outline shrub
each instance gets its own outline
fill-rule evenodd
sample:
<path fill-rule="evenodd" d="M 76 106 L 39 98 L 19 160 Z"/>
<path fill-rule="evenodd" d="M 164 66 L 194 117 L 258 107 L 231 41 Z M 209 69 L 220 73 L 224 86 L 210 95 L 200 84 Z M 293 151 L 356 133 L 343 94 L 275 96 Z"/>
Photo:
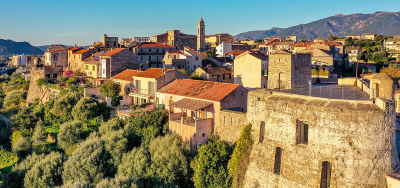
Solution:
<path fill-rule="evenodd" d="M 251 136 L 251 125 L 247 125 L 242 129 L 240 137 L 237 141 L 231 158 L 228 165 L 229 171 L 230 176 L 231 174 L 232 180 L 232 187 L 234 188 L 238 188 L 242 187 L 243 182 L 250 158 L 250 153 L 252 148 L 253 142 L 253 140 Z"/>
<path fill-rule="evenodd" d="M 64 164 L 63 178 L 63 182 L 66 183 L 77 182 L 85 184 L 96 184 L 109 175 L 113 167 L 110 163 L 111 156 L 106 150 L 104 146 L 104 142 L 96 136 L 90 136 L 86 141 L 81 143 Z"/>
<path fill-rule="evenodd" d="M 227 188 L 231 187 L 231 179 L 228 172 L 227 168 L 231 153 L 231 147 L 227 144 L 212 137 L 207 144 L 200 147 L 197 154 L 194 159 L 191 163 L 191 166 L 194 172 L 193 179 L 196 188 L 218 187 L 223 188 Z"/>
<path fill-rule="evenodd" d="M 71 147 L 78 143 L 82 141 L 84 137 L 83 134 L 83 126 L 82 122 L 78 121 L 75 121 L 71 122 L 67 122 L 61 125 L 60 133 L 58 135 L 58 145 L 68 153 L 71 153 Z"/>
<path fill-rule="evenodd" d="M 9 152 L 3 149 L 0 149 L 0 169 L 1 169 L 12 166 L 13 165 L 18 162 L 19 158 L 18 157 L 15 153 Z"/>
<path fill-rule="evenodd" d="M 32 168 L 28 171 L 27 172 L 24 179 L 24 185 L 26 188 L 47 187 L 52 187 L 57 186 L 62 184 L 62 180 L 61 173 L 62 175 L 63 156 L 59 153 L 50 153 L 50 154 L 46 156 L 41 160 L 36 163 L 33 168 Z"/>

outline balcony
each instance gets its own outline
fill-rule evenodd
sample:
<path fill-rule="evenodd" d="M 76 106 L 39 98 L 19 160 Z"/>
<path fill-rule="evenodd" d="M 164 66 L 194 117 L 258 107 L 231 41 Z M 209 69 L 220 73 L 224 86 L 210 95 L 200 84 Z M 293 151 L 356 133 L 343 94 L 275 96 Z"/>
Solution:
<path fill-rule="evenodd" d="M 144 89 L 138 89 L 134 88 L 129 92 L 129 96 L 144 97 L 154 97 L 155 95 L 155 91 Z"/>

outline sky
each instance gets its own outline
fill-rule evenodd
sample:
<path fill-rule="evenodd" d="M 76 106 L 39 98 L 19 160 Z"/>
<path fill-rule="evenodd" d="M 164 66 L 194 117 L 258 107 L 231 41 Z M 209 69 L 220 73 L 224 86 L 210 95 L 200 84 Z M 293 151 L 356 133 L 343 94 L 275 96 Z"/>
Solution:
<path fill-rule="evenodd" d="M 273 27 L 288 27 L 313 21 L 338 14 L 365 13 L 372 13 L 378 11 L 400 11 L 400 5 L 399 0 L 275 0 L 151 0 L 145 1 L 141 0 L 0 0 L 0 38 L 18 41 L 26 41 L 36 45 L 60 44 L 71 45 L 86 45 L 99 40 L 105 33 L 111 36 L 125 37 L 142 36 L 149 36 L 162 33 L 171 29 L 178 29 L 187 34 L 195 34 L 197 21 L 203 16 L 206 23 L 206 34 L 225 33 L 236 34 L 248 31 L 269 29 Z"/>

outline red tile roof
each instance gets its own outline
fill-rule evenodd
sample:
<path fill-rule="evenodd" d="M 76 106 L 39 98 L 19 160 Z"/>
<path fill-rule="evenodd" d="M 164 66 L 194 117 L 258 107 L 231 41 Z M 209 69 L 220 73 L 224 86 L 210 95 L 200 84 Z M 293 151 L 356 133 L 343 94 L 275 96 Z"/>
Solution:
<path fill-rule="evenodd" d="M 113 56 L 122 52 L 125 50 L 127 50 L 127 48 L 114 48 L 116 49 L 112 49 L 108 51 L 98 55 L 101 56 L 109 56 L 107 57 Z"/>
<path fill-rule="evenodd" d="M 221 101 L 230 94 L 240 87 L 240 85 L 227 83 L 207 81 L 200 80 L 182 79 L 178 79 L 167 85 L 159 90 L 160 93 L 164 93 L 195 98 L 208 100 L 213 101 Z"/>
<path fill-rule="evenodd" d="M 139 44 L 139 48 L 174 48 L 173 46 L 163 43 L 144 43 L 140 45 Z"/>
<path fill-rule="evenodd" d="M 233 50 L 235 51 L 227 52 L 226 55 L 230 55 L 237 56 L 247 51 L 245 50 Z"/>
<path fill-rule="evenodd" d="M 89 51 L 88 49 L 79 49 L 81 50 L 73 51 L 73 54 L 81 54 L 85 53 Z"/>
<path fill-rule="evenodd" d="M 113 79 L 117 79 L 121 80 L 132 81 L 132 77 L 136 77 L 153 78 L 158 78 L 164 75 L 164 72 L 162 68 L 150 68 L 144 71 L 141 70 L 127 69 L 114 76 Z M 166 72 L 173 71 L 173 69 L 165 69 Z"/>

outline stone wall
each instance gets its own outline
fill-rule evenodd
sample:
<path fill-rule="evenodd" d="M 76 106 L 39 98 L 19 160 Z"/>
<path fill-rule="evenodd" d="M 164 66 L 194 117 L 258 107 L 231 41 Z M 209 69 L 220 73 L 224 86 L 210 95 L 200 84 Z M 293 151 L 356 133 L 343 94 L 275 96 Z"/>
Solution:
<path fill-rule="evenodd" d="M 247 121 L 246 113 L 245 112 L 241 112 L 228 110 L 222 110 L 220 113 L 220 121 L 219 126 L 215 127 L 214 134 L 218 136 L 219 136 L 219 138 L 225 141 L 230 143 L 234 143 L 239 137 L 242 129 L 248 122 Z"/>
<path fill-rule="evenodd" d="M 385 175 L 392 172 L 392 164 L 398 164 L 397 153 L 392 147 L 393 131 L 393 113 L 388 113 L 391 107 L 387 105 L 384 111 L 370 101 L 335 100 L 260 90 L 249 92 L 249 98 L 247 118 L 252 125 L 252 133 L 256 142 L 253 146 L 245 179 L 245 188 L 260 187 L 287 188 L 292 187 L 300 188 L 320 187 L 322 162 L 327 160 L 331 165 L 330 188 L 375 187 L 386 187 Z M 308 144 L 296 144 L 296 124 L 300 121 L 308 125 Z M 277 147 L 283 148 L 280 175 L 274 174 L 274 166 L 275 152 Z M 264 133 L 264 140 L 259 143 L 260 133 Z M 260 131 L 260 126 L 264 122 L 266 131 Z"/>
<path fill-rule="evenodd" d="M 44 87 L 40 87 L 36 82 L 40 79 L 45 79 L 47 74 L 53 74 L 49 71 L 45 69 L 47 68 L 33 68 L 31 69 L 30 82 L 27 97 L 27 103 L 32 103 L 36 101 L 37 99 L 40 103 L 44 103 L 48 101 L 53 98 L 57 97 L 59 95 L 60 91 L 57 89 Z"/>

